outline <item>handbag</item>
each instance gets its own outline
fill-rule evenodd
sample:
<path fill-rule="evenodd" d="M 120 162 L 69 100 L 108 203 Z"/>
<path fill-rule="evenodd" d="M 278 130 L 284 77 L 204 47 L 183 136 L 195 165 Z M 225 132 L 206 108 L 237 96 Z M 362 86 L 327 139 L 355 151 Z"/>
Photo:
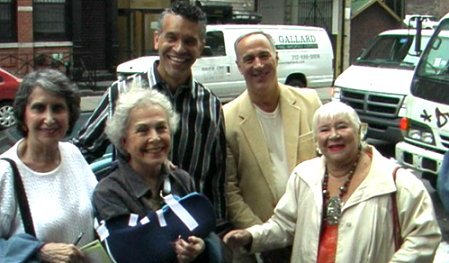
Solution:
<path fill-rule="evenodd" d="M 164 197 L 166 205 L 156 211 L 150 211 L 144 218 L 139 218 L 137 214 L 132 214 L 109 219 L 97 228 L 97 233 L 104 242 L 107 250 L 110 256 L 115 262 L 126 263 L 149 263 L 176 262 L 176 255 L 172 244 L 179 238 L 187 239 L 187 237 L 194 235 L 205 239 L 215 228 L 216 222 L 215 215 L 211 202 L 203 195 L 195 192 L 178 199 L 170 195 L 168 199 Z"/>
<path fill-rule="evenodd" d="M 6 161 L 10 163 L 12 170 L 14 178 L 14 186 L 15 194 L 17 198 L 24 228 L 26 233 L 36 237 L 34 226 L 27 198 L 22 179 L 16 164 L 14 160 L 5 157 L 1 159 Z"/>
<path fill-rule="evenodd" d="M 403 240 L 401 236 L 401 228 L 399 220 L 396 195 L 396 191 L 391 194 L 392 202 L 392 209 L 393 231 L 393 235 L 395 247 L 395 251 L 399 250 L 403 242 Z M 394 181 L 396 185 L 396 177 L 397 171 L 401 168 L 398 166 L 396 167 L 395 167 L 392 174 Z"/>

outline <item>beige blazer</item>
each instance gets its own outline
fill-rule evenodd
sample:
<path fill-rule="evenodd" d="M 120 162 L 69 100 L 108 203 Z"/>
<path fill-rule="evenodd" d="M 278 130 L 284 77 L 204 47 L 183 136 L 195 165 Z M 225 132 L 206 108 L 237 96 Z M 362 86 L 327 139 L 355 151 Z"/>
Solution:
<path fill-rule="evenodd" d="M 272 172 L 272 165 L 264 136 L 257 118 L 255 109 L 249 98 L 247 90 L 237 98 L 224 106 L 227 146 L 226 185 L 227 205 L 229 220 L 238 228 L 244 228 L 264 222 L 271 217 L 274 208 L 283 194 L 277 192 L 274 183 L 274 176 Z M 288 161 L 289 173 L 299 162 L 316 157 L 316 148 L 314 143 L 311 124 L 314 112 L 322 104 L 315 90 L 302 88 L 300 89 L 280 84 L 280 106 L 284 132 L 284 137 Z"/>

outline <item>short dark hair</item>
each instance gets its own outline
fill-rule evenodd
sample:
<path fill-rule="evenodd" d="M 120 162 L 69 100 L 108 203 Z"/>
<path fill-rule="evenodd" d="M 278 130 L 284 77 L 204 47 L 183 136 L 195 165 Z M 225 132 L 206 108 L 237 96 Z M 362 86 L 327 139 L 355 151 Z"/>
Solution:
<path fill-rule="evenodd" d="M 168 14 L 172 14 L 181 16 L 186 19 L 190 21 L 201 25 L 201 32 L 202 38 L 205 38 L 206 30 L 207 19 L 206 15 L 199 6 L 190 4 L 189 1 L 176 1 L 172 3 L 171 7 L 164 10 L 161 14 L 160 18 L 158 22 L 158 30 L 162 30 L 163 18 Z"/>
<path fill-rule="evenodd" d="M 80 115 L 80 95 L 77 86 L 70 81 L 64 74 L 57 70 L 51 69 L 42 69 L 29 73 L 23 78 L 14 100 L 13 107 L 16 120 L 16 128 L 22 136 L 27 136 L 27 129 L 25 125 L 25 112 L 28 101 L 31 94 L 36 87 L 40 87 L 47 92 L 64 98 L 69 110 L 69 127 L 67 131 L 67 135 L 71 133 Z"/>

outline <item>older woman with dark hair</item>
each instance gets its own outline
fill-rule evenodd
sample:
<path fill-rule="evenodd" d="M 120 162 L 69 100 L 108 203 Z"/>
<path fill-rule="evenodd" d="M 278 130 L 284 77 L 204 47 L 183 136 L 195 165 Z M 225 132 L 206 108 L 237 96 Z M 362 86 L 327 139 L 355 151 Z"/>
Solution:
<path fill-rule="evenodd" d="M 179 118 L 167 97 L 153 89 L 142 89 L 134 86 L 129 92 L 121 95 L 118 101 L 114 115 L 106 124 L 106 133 L 110 141 L 119 150 L 118 168 L 109 175 L 99 182 L 94 192 L 93 202 L 97 213 L 100 220 L 109 220 L 136 213 L 140 219 L 145 218 L 149 212 L 159 210 L 164 204 L 165 200 L 163 196 L 171 194 L 181 197 L 195 191 L 193 180 L 186 171 L 177 168 L 171 169 L 167 158 L 171 147 L 171 136 L 178 126 Z M 218 243 L 214 243 L 218 238 L 206 240 L 196 236 L 191 236 L 174 240 L 174 250 L 173 257 L 170 262 L 221 262 L 221 253 L 216 254 Z M 209 244 L 215 246 L 210 248 Z"/>
<path fill-rule="evenodd" d="M 330 102 L 320 107 L 315 113 L 313 121 L 313 130 L 318 149 L 322 156 L 301 163 L 294 170 L 289 179 L 286 192 L 277 205 L 273 215 L 266 223 L 241 230 L 230 231 L 223 240 L 234 249 L 242 247 L 255 252 L 293 244 L 291 262 L 373 262 L 432 262 L 441 238 L 441 234 L 435 217 L 432 202 L 422 182 L 408 170 L 402 169 L 397 170 L 397 164 L 381 155 L 375 148 L 366 144 L 363 140 L 366 129 L 361 123 L 354 109 L 340 102 Z"/>
<path fill-rule="evenodd" d="M 20 194 L 14 186 L 14 174 L 11 163 L 0 160 L 0 257 L 8 262 L 34 262 L 33 260 L 48 262 L 79 262 L 84 260 L 83 253 L 72 243 L 80 237 L 79 245 L 86 244 L 94 239 L 93 222 L 93 209 L 90 198 L 97 182 L 94 175 L 77 147 L 62 140 L 73 128 L 80 114 L 80 97 L 77 88 L 59 71 L 47 69 L 33 72 L 25 76 L 17 93 L 14 104 L 14 110 L 17 121 L 17 128 L 24 137 L 0 157 L 14 161 L 20 174 L 25 192 L 25 201 L 20 201 L 15 197 Z M 28 202 L 34 234 L 25 225 L 28 221 L 20 211 L 19 206 Z"/>

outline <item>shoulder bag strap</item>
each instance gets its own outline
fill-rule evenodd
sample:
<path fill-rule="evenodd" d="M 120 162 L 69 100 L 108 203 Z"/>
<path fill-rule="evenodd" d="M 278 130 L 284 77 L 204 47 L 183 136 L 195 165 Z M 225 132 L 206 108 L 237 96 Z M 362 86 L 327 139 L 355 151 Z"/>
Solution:
<path fill-rule="evenodd" d="M 401 246 L 403 242 L 401 235 L 401 228 L 399 220 L 398 212 L 396 195 L 397 191 L 396 191 L 391 194 L 392 202 L 392 209 L 393 231 L 393 235 L 395 246 L 395 251 L 397 251 Z M 396 174 L 400 167 L 399 166 L 395 167 L 392 174 L 394 181 L 396 185 Z"/>
<path fill-rule="evenodd" d="M 14 185 L 15 193 L 17 197 L 20 211 L 25 231 L 27 233 L 35 237 L 36 235 L 32 219 L 30 210 L 25 191 L 21 177 L 16 164 L 12 159 L 6 158 L 0 158 L 10 163 L 13 172 L 14 178 Z"/>

